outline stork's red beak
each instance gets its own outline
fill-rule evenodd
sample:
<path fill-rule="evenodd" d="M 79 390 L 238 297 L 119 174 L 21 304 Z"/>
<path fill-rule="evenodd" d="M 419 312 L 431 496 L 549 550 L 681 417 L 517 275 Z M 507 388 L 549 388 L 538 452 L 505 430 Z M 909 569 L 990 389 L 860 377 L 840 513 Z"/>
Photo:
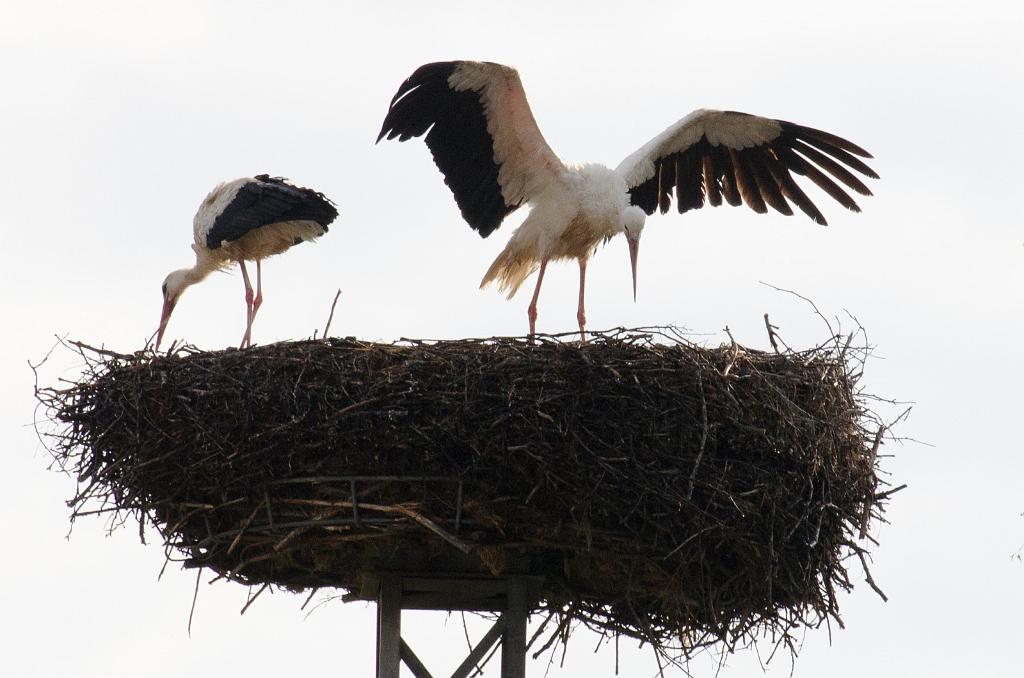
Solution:
<path fill-rule="evenodd" d="M 629 249 L 631 265 L 634 300 L 636 300 L 637 282 L 637 263 L 639 243 L 639 237 L 633 237 L 627 236 L 627 240 Z"/>
<path fill-rule="evenodd" d="M 162 308 L 160 322 L 157 332 L 157 337 L 155 346 L 155 350 L 158 351 L 169 319 L 178 300 L 165 298 Z"/>

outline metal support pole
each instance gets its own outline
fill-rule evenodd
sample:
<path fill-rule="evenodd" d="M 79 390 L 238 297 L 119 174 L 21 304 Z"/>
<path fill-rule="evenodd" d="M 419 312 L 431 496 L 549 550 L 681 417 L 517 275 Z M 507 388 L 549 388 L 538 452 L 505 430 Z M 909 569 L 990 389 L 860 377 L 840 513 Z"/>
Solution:
<path fill-rule="evenodd" d="M 505 619 L 503 614 L 495 623 L 450 677 L 452 678 L 466 678 L 476 669 L 478 664 L 499 640 L 504 632 L 505 626 Z"/>
<path fill-rule="evenodd" d="M 379 574 L 379 588 L 377 592 L 376 678 L 399 678 L 403 661 L 417 678 L 431 678 L 432 675 L 401 636 L 401 617 L 403 606 L 413 609 L 459 609 L 503 611 L 492 627 L 470 652 L 453 674 L 451 678 L 465 678 L 476 669 L 479 663 L 497 643 L 501 644 L 501 678 L 526 678 L 526 649 L 529 608 L 526 579 L 520 578 L 486 581 L 471 579 L 410 577 L 394 573 Z M 464 596 L 467 591 L 479 597 Z M 368 599 L 371 593 L 367 591 L 364 599 Z"/>
<path fill-rule="evenodd" d="M 401 627 L 402 589 L 400 576 L 392 574 L 385 574 L 381 578 L 377 604 L 377 647 L 376 674 L 377 678 L 399 678 L 401 658 Z"/>
<path fill-rule="evenodd" d="M 527 620 L 528 614 L 525 582 L 521 579 L 511 579 L 508 583 L 508 591 L 505 615 L 506 624 L 502 640 L 501 657 L 501 678 L 525 678 Z"/>
<path fill-rule="evenodd" d="M 432 674 L 428 671 L 423 663 L 407 644 L 402 639 L 400 642 L 400 653 L 401 659 L 405 664 L 413 673 L 416 678 L 433 678 Z"/>

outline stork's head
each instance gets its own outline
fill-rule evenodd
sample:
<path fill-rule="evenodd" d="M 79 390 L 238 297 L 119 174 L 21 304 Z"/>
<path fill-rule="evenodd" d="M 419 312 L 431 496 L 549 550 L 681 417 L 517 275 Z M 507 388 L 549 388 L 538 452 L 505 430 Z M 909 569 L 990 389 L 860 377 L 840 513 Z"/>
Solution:
<path fill-rule="evenodd" d="M 637 262 L 639 242 L 645 223 L 646 215 L 642 209 L 636 206 L 629 206 L 621 211 L 620 216 L 621 227 L 628 243 L 631 264 L 634 299 L 636 298 L 637 272 Z"/>
<path fill-rule="evenodd" d="M 191 284 L 190 275 L 190 269 L 181 269 L 168 274 L 162 285 L 163 304 L 161 314 L 160 323 L 158 328 L 155 349 L 158 350 L 169 319 L 183 291 Z"/>

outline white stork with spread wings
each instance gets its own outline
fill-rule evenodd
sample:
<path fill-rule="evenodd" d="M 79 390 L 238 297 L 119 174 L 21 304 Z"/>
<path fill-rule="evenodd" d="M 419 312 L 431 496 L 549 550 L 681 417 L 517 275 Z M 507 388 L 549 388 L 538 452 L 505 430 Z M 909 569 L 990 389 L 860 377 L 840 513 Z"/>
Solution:
<path fill-rule="evenodd" d="M 531 336 L 535 331 L 538 295 L 549 260 L 576 258 L 581 271 L 577 318 L 582 336 L 585 330 L 584 292 L 587 261 L 599 243 L 620 233 L 626 236 L 630 254 L 635 299 L 638 246 L 646 215 L 668 211 L 674 194 L 679 213 L 709 205 L 746 205 L 762 214 L 770 207 L 786 215 L 794 214 L 790 202 L 820 225 L 827 222 L 792 174 L 805 177 L 846 208 L 859 212 L 858 204 L 835 180 L 860 194 L 872 195 L 867 186 L 850 170 L 875 179 L 878 175 L 856 156 L 871 157 L 864 149 L 835 135 L 793 123 L 736 112 L 700 109 L 689 114 L 622 161 L 614 170 L 598 164 L 568 165 L 551 150 L 536 124 L 516 69 L 490 62 L 455 61 L 425 64 L 404 81 L 392 100 L 377 141 L 386 138 L 404 141 L 422 134 L 466 221 L 484 238 L 494 231 L 506 216 L 527 202 L 532 210 L 483 277 L 481 288 L 494 281 L 511 299 L 528 276 L 540 267 L 535 290 L 528 311 Z"/>
<path fill-rule="evenodd" d="M 262 303 L 261 260 L 284 252 L 294 245 L 315 239 L 328 231 L 328 225 L 339 215 L 334 204 L 321 193 L 308 188 L 294 186 L 284 179 L 264 174 L 221 183 L 208 194 L 194 218 L 194 250 L 197 261 L 193 267 L 177 270 L 168 274 L 162 285 L 163 303 L 156 344 L 158 350 L 169 319 L 183 291 L 191 285 L 201 281 L 214 271 L 222 269 L 235 262 L 239 264 L 244 282 L 247 311 L 246 329 L 241 344 L 241 349 L 250 345 L 253 320 Z M 245 266 L 245 260 L 255 261 L 257 285 L 255 295 Z"/>

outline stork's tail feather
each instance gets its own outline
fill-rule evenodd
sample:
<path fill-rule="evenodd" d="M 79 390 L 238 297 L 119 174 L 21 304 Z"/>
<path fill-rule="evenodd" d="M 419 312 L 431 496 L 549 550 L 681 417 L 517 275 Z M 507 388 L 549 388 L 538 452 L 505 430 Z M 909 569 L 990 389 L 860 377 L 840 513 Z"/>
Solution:
<path fill-rule="evenodd" d="M 513 252 L 510 243 L 498 256 L 491 265 L 480 283 L 481 289 L 493 282 L 497 282 L 499 291 L 505 294 L 509 300 L 515 295 L 523 283 L 539 266 L 536 258 L 522 252 Z"/>

